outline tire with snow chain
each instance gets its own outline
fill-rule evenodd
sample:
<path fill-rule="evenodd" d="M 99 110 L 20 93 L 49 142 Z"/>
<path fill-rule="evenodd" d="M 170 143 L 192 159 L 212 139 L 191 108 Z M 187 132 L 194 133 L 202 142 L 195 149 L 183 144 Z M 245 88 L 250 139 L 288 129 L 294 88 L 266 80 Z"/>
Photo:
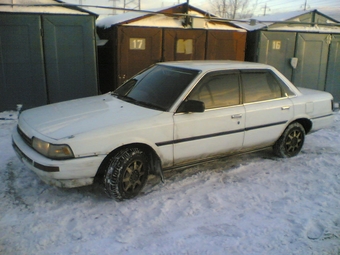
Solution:
<path fill-rule="evenodd" d="M 303 127 L 300 123 L 296 122 L 294 122 L 288 126 L 284 132 L 274 145 L 273 148 L 275 154 L 280 157 L 284 158 L 296 156 L 301 150 L 304 143 L 305 135 L 305 131 Z"/>
<path fill-rule="evenodd" d="M 148 162 L 147 157 L 143 151 L 138 148 L 125 148 L 120 151 L 109 159 L 108 163 L 105 167 L 104 182 L 104 186 L 105 192 L 109 197 L 120 201 L 133 198 L 138 195 L 143 188 L 146 183 L 148 176 L 149 170 L 149 166 Z"/>

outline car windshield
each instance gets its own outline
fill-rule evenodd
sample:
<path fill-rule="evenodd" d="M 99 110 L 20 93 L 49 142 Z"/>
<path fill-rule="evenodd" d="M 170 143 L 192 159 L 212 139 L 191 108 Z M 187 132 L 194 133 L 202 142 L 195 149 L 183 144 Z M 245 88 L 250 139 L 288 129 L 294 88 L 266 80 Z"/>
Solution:
<path fill-rule="evenodd" d="M 168 111 L 180 95 L 197 75 L 200 71 L 196 70 L 179 68 L 160 65 L 155 65 L 132 78 L 114 91 L 113 95 L 123 100 L 146 107 L 164 111 Z"/>

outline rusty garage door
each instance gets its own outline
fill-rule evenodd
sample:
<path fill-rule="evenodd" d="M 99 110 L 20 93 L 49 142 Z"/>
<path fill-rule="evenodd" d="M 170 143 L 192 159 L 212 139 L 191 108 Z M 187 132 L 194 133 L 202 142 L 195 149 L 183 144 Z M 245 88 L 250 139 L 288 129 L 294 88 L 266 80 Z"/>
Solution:
<path fill-rule="evenodd" d="M 206 30 L 188 30 L 168 29 L 164 29 L 163 55 L 163 61 L 196 60 L 204 60 L 205 58 Z"/>
<path fill-rule="evenodd" d="M 117 62 L 117 71 L 118 69 L 117 78 L 117 85 L 120 85 L 126 80 L 147 67 L 153 64 L 161 61 L 162 30 L 158 28 L 132 27 L 124 26 L 119 26 L 117 36 L 118 41 Z"/>
<path fill-rule="evenodd" d="M 246 34 L 245 32 L 218 30 L 208 30 L 207 41 L 206 59 L 211 60 L 235 60 L 244 61 L 245 55 Z"/>

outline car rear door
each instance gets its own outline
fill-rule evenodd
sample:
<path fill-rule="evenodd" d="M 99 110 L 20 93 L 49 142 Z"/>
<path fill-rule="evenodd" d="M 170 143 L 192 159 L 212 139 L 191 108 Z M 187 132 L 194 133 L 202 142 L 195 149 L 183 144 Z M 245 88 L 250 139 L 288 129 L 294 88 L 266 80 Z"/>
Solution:
<path fill-rule="evenodd" d="M 210 157 L 225 153 L 239 151 L 242 147 L 244 134 L 245 120 L 245 111 L 244 107 L 241 103 L 240 93 L 239 72 L 214 72 L 205 76 L 196 86 L 191 92 L 186 100 L 193 100 L 204 101 L 206 110 L 202 113 L 178 113 L 174 114 L 174 164 L 176 165 L 193 161 L 198 161 L 203 158 Z"/>
<path fill-rule="evenodd" d="M 293 117 L 293 105 L 289 97 L 292 93 L 288 88 L 276 74 L 270 70 L 249 70 L 241 72 L 241 76 L 243 93 L 243 100 L 245 108 L 245 136 L 243 145 L 244 149 L 250 149 L 260 147 L 271 146 L 280 136 L 290 121 Z"/>

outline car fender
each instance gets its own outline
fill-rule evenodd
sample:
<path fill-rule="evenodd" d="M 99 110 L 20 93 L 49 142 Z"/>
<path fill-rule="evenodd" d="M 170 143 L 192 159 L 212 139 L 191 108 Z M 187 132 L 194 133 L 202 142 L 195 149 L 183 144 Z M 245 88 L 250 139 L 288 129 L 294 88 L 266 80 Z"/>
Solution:
<path fill-rule="evenodd" d="M 168 165 L 173 163 L 173 145 L 170 143 L 164 146 L 158 146 L 157 144 L 165 141 L 169 141 L 173 139 L 173 123 L 172 114 L 166 114 L 159 120 L 154 121 L 149 119 L 147 123 L 141 122 L 129 123 L 129 129 L 120 125 L 77 135 L 59 142 L 69 144 L 73 151 L 76 157 L 84 157 L 100 155 L 107 155 L 119 148 L 132 144 L 141 144 L 150 147 L 160 159 L 164 165 Z M 158 131 L 162 129 L 162 133 Z M 87 145 L 91 143 L 91 147 Z"/>

